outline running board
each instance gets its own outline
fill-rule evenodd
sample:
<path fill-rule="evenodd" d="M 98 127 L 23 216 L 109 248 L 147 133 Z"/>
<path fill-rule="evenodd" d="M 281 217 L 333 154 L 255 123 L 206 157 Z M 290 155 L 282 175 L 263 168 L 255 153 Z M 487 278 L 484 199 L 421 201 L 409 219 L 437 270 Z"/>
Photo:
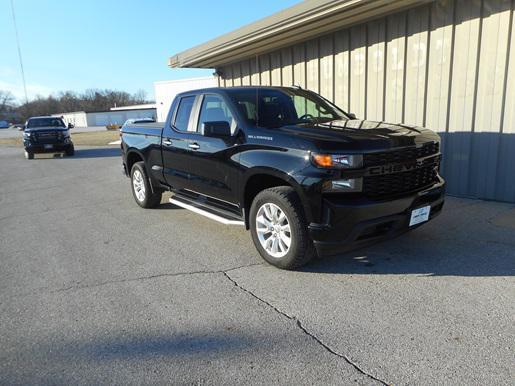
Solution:
<path fill-rule="evenodd" d="M 189 202 L 181 197 L 174 196 L 169 199 L 170 203 L 183 208 L 204 216 L 211 219 L 219 222 L 226 225 L 245 225 L 244 221 L 222 216 L 209 210 L 211 208 L 203 207 L 198 204 L 193 202 Z"/>

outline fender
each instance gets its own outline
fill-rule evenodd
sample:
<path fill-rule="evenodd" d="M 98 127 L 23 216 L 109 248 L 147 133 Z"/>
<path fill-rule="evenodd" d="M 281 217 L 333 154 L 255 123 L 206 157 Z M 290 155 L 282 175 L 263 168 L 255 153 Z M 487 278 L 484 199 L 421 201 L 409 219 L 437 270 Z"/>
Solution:
<path fill-rule="evenodd" d="M 128 161 L 132 154 L 137 154 L 139 158 L 145 162 L 145 167 L 147 170 L 147 166 L 145 161 L 145 157 L 143 153 L 140 150 L 133 147 L 127 147 L 127 148 L 125 151 L 125 162 L 127 166 L 128 171 L 127 169 L 129 175 L 130 175 L 130 171 L 128 165 Z M 127 146 L 126 143 L 125 146 Z M 148 174 L 148 169 L 147 172 Z"/>
<path fill-rule="evenodd" d="M 309 163 L 306 156 L 308 152 L 296 150 L 268 149 L 255 149 L 241 153 L 239 162 L 245 169 L 240 182 L 239 202 L 242 203 L 242 210 L 251 205 L 245 202 L 245 190 L 249 181 L 253 176 L 260 175 L 268 175 L 282 180 L 286 183 L 294 188 L 298 195 L 304 208 L 308 222 L 312 222 L 312 209 L 305 191 L 302 186 L 303 178 L 298 180 L 296 171 L 304 169 Z M 245 213 L 246 218 L 249 213 Z"/>
<path fill-rule="evenodd" d="M 125 168 L 127 172 L 127 176 L 130 177 L 130 172 L 127 162 L 129 158 L 132 154 L 137 154 L 141 159 L 144 163 L 145 170 L 149 180 L 152 191 L 154 194 L 156 187 L 161 186 L 159 182 L 156 178 L 153 170 L 149 170 L 149 166 L 147 165 L 147 161 L 148 157 L 143 154 L 139 149 L 132 147 L 128 147 L 125 153 Z M 124 145 L 127 146 L 127 144 Z"/>

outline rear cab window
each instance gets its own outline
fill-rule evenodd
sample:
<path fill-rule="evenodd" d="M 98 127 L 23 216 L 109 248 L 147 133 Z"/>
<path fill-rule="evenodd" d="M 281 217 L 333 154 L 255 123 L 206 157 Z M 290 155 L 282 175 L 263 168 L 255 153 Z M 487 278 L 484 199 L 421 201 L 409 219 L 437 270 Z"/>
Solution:
<path fill-rule="evenodd" d="M 194 105 L 196 96 L 186 96 L 181 98 L 175 116 L 174 124 L 173 125 L 175 129 L 186 132 L 189 128 L 189 124 L 192 110 Z"/>

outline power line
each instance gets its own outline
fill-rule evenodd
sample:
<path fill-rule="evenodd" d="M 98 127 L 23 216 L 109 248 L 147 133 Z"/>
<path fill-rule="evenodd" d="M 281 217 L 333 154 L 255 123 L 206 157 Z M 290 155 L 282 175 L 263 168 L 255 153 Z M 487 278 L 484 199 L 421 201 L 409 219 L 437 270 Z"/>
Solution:
<path fill-rule="evenodd" d="M 18 32 L 15 15 L 14 4 L 14 0 L 11 0 L 11 4 L 12 16 L 14 26 L 17 45 L 20 67 L 22 77 L 24 92 L 25 98 L 25 102 L 28 103 L 28 97 L 25 78 L 23 63 Z"/>

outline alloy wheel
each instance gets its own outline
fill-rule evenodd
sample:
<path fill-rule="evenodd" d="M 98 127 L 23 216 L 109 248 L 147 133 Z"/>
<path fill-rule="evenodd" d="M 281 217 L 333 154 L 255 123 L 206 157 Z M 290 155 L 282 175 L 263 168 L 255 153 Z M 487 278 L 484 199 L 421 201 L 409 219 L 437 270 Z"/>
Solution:
<path fill-rule="evenodd" d="M 142 173 L 138 170 L 136 169 L 133 174 L 133 187 L 136 197 L 138 201 L 143 202 L 145 199 L 145 192 L 146 192 L 144 180 Z"/>
<path fill-rule="evenodd" d="M 272 203 L 265 203 L 258 209 L 256 217 L 256 233 L 263 249 L 271 256 L 275 258 L 280 258 L 286 255 L 291 247 L 292 237 L 289 220 L 284 211 L 279 207 Z"/>

